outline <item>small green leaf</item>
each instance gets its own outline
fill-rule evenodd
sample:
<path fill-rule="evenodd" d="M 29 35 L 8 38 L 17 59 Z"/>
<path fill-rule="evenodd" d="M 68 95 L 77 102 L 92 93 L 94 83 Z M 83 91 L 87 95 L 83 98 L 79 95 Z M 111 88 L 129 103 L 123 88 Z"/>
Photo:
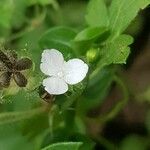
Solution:
<path fill-rule="evenodd" d="M 91 27 L 84 29 L 84 30 L 77 34 L 76 38 L 75 36 L 75 41 L 86 41 L 95 40 L 99 38 L 104 36 L 104 35 L 108 30 L 104 27 Z"/>
<path fill-rule="evenodd" d="M 66 58 L 71 57 L 73 55 L 75 55 L 75 53 L 71 47 L 71 42 L 74 38 L 76 34 L 77 33 L 73 30 L 69 28 L 65 27 L 55 27 L 57 28 L 53 28 L 47 31 L 41 38 L 39 42 L 41 48 L 46 49 L 46 48 L 49 49 L 54 48 L 62 52 Z"/>
<path fill-rule="evenodd" d="M 110 23 L 110 27 L 113 33 L 113 36 L 119 35 L 121 33 L 127 28 L 130 23 L 135 17 L 137 14 L 139 10 L 145 8 L 149 3 L 150 5 L 150 0 L 113 0 L 110 6 L 109 11 L 110 17 L 109 15 Z"/>
<path fill-rule="evenodd" d="M 143 139 L 145 138 L 135 135 L 131 135 L 127 137 L 126 137 L 121 144 L 121 147 L 118 149 L 125 150 L 147 150 L 149 144 L 148 140 L 145 140 L 148 138 Z"/>
<path fill-rule="evenodd" d="M 82 142 L 64 142 L 60 143 L 52 144 L 42 149 L 43 150 L 79 150 L 79 149 L 82 144 Z"/>
<path fill-rule="evenodd" d="M 102 50 L 100 55 L 101 55 L 101 59 L 100 63 L 102 67 L 103 66 L 111 64 L 119 64 L 126 63 L 126 59 L 128 58 L 130 52 L 130 48 L 127 46 L 130 45 L 133 41 L 133 40 L 131 36 L 127 35 L 120 35 L 119 37 L 115 39 L 112 43 L 108 43 Z"/>
<path fill-rule="evenodd" d="M 86 20 L 89 25 L 92 26 L 98 26 L 100 27 L 107 26 L 109 22 L 107 9 L 106 7 L 106 3 L 105 5 L 104 0 L 91 0 L 88 5 L 87 10 Z"/>

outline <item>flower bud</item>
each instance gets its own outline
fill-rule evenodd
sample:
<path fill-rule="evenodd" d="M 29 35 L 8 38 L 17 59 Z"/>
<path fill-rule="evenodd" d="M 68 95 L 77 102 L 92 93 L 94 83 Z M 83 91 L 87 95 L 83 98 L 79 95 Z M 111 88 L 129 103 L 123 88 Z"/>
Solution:
<path fill-rule="evenodd" d="M 87 61 L 91 63 L 96 61 L 99 55 L 99 48 L 92 48 L 88 50 L 86 54 Z"/>

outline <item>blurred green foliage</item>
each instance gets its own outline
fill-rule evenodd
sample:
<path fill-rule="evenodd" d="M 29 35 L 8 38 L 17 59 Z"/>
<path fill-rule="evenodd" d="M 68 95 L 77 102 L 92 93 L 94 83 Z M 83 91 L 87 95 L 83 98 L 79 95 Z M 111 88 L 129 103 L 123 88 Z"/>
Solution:
<path fill-rule="evenodd" d="M 69 149 L 76 150 L 92 150 L 98 140 L 93 137 L 89 134 L 86 121 L 99 120 L 101 124 L 114 118 L 127 102 L 128 92 L 126 85 L 117 74 L 117 69 L 116 64 L 125 64 L 130 52 L 129 45 L 133 42 L 133 38 L 124 32 L 140 10 L 150 4 L 150 0 L 92 0 L 88 1 L 64 0 L 60 1 L 54 0 L 0 0 L 0 36 L 1 50 L 3 47 L 14 50 L 22 57 L 27 56 L 31 58 L 34 64 L 33 68 L 26 73 L 28 78 L 28 86 L 23 89 L 18 88 L 13 82 L 9 88 L 0 91 L 0 112 L 0 149 L 5 150 L 14 150 L 18 149 L 27 150 L 65 150 Z M 62 52 L 66 60 L 76 57 L 81 58 L 88 63 L 90 69 L 87 78 L 81 83 L 69 87 L 69 91 L 65 95 L 56 96 L 55 101 L 49 104 L 43 101 L 39 96 L 38 88 L 42 83 L 43 76 L 39 68 L 42 50 L 46 48 L 55 48 Z M 119 85 L 123 96 L 122 103 L 116 104 L 110 113 L 106 113 L 102 118 L 91 118 L 87 116 L 88 111 L 103 103 L 108 94 L 113 83 Z M 137 135 L 130 135 L 117 144 L 118 150 L 145 150 L 149 147 L 148 139 L 150 135 L 146 137 L 141 137 Z M 150 130 L 150 116 L 149 113 L 145 125 L 148 131 Z M 105 146 L 106 149 L 111 150 L 110 146 Z M 106 144 L 110 143 L 106 140 Z"/>

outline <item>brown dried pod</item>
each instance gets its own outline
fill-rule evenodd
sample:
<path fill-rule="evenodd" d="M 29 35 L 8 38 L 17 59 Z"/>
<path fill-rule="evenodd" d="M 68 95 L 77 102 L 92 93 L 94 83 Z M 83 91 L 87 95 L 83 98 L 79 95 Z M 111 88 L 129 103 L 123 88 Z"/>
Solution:
<path fill-rule="evenodd" d="M 19 72 L 14 72 L 13 75 L 13 77 L 16 83 L 19 87 L 26 87 L 27 83 L 27 80 L 23 74 Z"/>
<path fill-rule="evenodd" d="M 25 77 L 20 71 L 24 70 L 29 69 L 32 67 L 32 61 L 28 58 L 23 58 L 19 60 L 17 60 L 17 55 L 15 51 L 6 51 L 4 54 L 4 52 L 0 50 L 0 69 L 1 73 L 3 71 L 2 75 L 0 77 L 0 86 L 6 88 L 8 87 L 10 83 L 11 75 L 13 75 L 13 78 L 18 86 L 21 87 L 25 87 L 27 84 L 27 79 Z"/>
<path fill-rule="evenodd" d="M 10 84 L 11 77 L 12 73 L 10 72 L 5 72 L 1 74 L 0 79 L 0 87 L 3 88 L 7 88 Z"/>
<path fill-rule="evenodd" d="M 8 58 L 12 64 L 16 64 L 14 63 L 16 62 L 18 57 L 16 52 L 13 50 L 8 50 L 10 51 L 6 51 L 6 54 Z"/>
<path fill-rule="evenodd" d="M 7 67 L 1 62 L 0 63 L 0 72 L 2 72 L 7 71 Z"/>
<path fill-rule="evenodd" d="M 32 67 L 32 61 L 28 58 L 23 58 L 19 60 L 18 60 L 15 65 L 14 68 L 16 70 L 20 71 L 24 70 L 29 69 Z"/>

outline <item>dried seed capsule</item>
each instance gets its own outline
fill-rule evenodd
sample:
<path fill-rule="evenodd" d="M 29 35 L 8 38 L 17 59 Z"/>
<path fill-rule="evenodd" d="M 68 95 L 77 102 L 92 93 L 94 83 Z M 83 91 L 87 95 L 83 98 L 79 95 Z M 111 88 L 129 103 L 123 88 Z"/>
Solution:
<path fill-rule="evenodd" d="M 5 71 L 7 71 L 7 67 L 1 62 L 0 63 L 0 72 Z"/>
<path fill-rule="evenodd" d="M 25 69 L 30 69 L 32 66 L 32 61 L 28 58 L 23 58 L 17 61 L 15 66 L 14 69 L 16 69 L 18 71 L 27 70 Z"/>
<path fill-rule="evenodd" d="M 7 68 L 12 69 L 13 65 L 10 61 L 9 58 L 4 54 L 6 53 L 3 53 L 0 49 L 0 61 L 4 63 L 6 67 L 9 67 Z"/>
<path fill-rule="evenodd" d="M 9 87 L 10 83 L 10 81 L 12 73 L 10 72 L 5 72 L 1 74 L 0 79 L 0 85 L 1 89 L 3 86 L 5 88 Z"/>
<path fill-rule="evenodd" d="M 14 72 L 13 75 L 13 77 L 16 83 L 19 87 L 26 87 L 27 83 L 27 80 L 23 74 L 19 72 Z"/>
<path fill-rule="evenodd" d="M 16 52 L 13 50 L 8 50 L 10 51 L 6 51 L 6 54 L 8 58 L 11 62 L 13 64 L 16 62 L 18 57 Z"/>

